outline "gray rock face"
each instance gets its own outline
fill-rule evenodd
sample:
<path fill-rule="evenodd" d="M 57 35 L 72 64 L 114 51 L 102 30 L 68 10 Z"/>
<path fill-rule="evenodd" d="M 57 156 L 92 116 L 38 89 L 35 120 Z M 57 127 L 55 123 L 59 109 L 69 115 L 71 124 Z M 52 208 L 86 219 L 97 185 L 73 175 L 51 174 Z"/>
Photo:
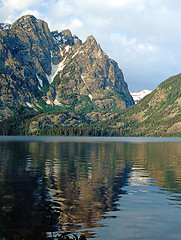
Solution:
<path fill-rule="evenodd" d="M 102 50 L 93 36 L 88 37 L 84 44 L 77 36 L 71 34 L 70 30 L 65 30 L 59 33 L 58 31 L 50 32 L 47 23 L 30 15 L 26 15 L 17 20 L 13 25 L 0 24 L 0 94 L 1 100 L 12 106 L 22 105 L 37 108 L 38 102 L 43 100 L 45 104 L 64 106 L 73 106 L 76 111 L 80 109 L 88 103 L 92 108 L 105 109 L 113 109 L 111 108 L 123 109 L 134 104 L 134 102 L 128 90 L 127 84 L 125 83 L 123 75 L 116 62 L 110 59 Z"/>

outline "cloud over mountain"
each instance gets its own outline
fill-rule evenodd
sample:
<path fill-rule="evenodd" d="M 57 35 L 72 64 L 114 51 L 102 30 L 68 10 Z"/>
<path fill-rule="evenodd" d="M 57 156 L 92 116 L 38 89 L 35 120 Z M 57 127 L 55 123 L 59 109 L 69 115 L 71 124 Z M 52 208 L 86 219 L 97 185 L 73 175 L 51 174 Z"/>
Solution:
<path fill-rule="evenodd" d="M 68 28 L 82 39 L 85 40 L 88 35 L 93 34 L 101 45 L 104 51 L 108 53 L 111 57 L 117 61 L 125 74 L 125 78 L 129 86 L 132 91 L 137 91 L 143 88 L 153 89 L 157 87 L 160 82 L 170 76 L 180 72 L 180 46 L 181 36 L 180 27 L 181 17 L 180 13 L 181 9 L 180 1 L 176 0 L 171 1 L 169 0 L 113 0 L 85 0 L 40 0 L 36 1 L 24 0 L 23 2 L 19 0 L 2 0 L 0 4 L 0 22 L 12 22 L 19 17 L 24 14 L 30 13 L 39 18 L 45 19 L 49 24 L 50 28 L 59 31 Z"/>

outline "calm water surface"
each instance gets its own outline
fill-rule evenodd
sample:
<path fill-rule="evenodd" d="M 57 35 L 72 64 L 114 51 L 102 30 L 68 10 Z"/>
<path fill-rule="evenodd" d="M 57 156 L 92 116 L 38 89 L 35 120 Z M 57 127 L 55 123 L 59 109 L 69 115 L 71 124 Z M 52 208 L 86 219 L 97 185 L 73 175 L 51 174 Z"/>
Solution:
<path fill-rule="evenodd" d="M 70 231 L 79 235 L 83 233 L 88 239 L 111 240 L 171 240 L 181 239 L 181 139 L 127 138 L 104 138 L 32 137 L 0 137 L 0 237 L 8 239 L 46 239 L 57 236 L 63 231 Z"/>

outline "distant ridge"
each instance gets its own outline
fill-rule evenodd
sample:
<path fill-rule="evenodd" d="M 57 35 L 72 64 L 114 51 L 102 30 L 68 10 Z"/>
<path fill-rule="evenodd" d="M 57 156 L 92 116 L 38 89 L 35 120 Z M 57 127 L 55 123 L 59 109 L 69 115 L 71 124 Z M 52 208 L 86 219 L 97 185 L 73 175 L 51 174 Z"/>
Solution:
<path fill-rule="evenodd" d="M 149 90 L 145 89 L 146 90 L 143 90 L 139 92 L 130 92 L 131 96 L 132 96 L 135 103 L 136 105 L 138 102 L 139 101 L 147 95 L 151 93 L 153 91 Z"/>

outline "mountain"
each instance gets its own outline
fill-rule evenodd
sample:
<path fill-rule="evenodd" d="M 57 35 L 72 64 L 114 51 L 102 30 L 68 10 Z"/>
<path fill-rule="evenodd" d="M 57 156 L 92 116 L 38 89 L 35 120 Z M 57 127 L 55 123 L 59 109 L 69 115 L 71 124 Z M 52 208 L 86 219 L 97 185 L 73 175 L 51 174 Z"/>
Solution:
<path fill-rule="evenodd" d="M 84 43 L 76 36 L 68 30 L 50 32 L 47 23 L 30 15 L 25 15 L 11 25 L 2 23 L 0 25 L 0 56 L 1 60 L 0 65 L 0 111 L 1 117 L 8 116 L 13 108 L 21 108 L 21 106 L 39 111 L 55 107 L 61 109 L 70 109 L 74 112 L 78 112 L 93 120 L 96 113 L 100 114 L 103 111 L 113 112 L 119 110 L 124 109 L 134 104 L 133 98 L 130 94 L 122 73 L 117 63 L 108 57 L 103 51 L 93 36 L 89 36 Z"/>
<path fill-rule="evenodd" d="M 130 94 L 122 72 L 117 63 L 106 55 L 101 48 L 94 37 L 90 36 L 83 42 L 68 30 L 50 32 L 47 23 L 30 15 L 26 15 L 17 20 L 13 25 L 0 23 L 0 135 L 66 135 L 109 136 L 177 136 L 181 137 L 181 94 L 180 90 L 181 82 L 181 74 L 172 77 L 163 82 L 153 92 L 144 91 L 138 94 Z M 142 98 L 136 105 L 134 103 L 133 97 Z"/>
<path fill-rule="evenodd" d="M 130 92 L 131 96 L 132 96 L 135 103 L 139 103 L 137 102 L 139 101 L 147 95 L 151 93 L 151 91 L 146 89 L 144 90 L 143 90 L 139 92 L 133 92 L 135 93 Z"/>
<path fill-rule="evenodd" d="M 106 123 L 112 125 L 112 128 L 118 128 L 121 133 L 126 136 L 181 136 L 181 93 L 180 89 L 181 83 L 181 74 L 171 77 L 160 84 L 157 89 L 156 89 L 146 96 L 135 105 L 122 113 L 117 115 L 115 123 Z"/>

